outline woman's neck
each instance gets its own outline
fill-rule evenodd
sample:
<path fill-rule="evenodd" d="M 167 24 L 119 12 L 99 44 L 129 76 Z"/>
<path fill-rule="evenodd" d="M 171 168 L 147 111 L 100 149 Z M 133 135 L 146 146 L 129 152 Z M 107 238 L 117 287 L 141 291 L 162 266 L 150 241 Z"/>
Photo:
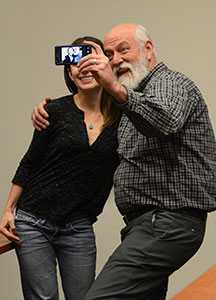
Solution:
<path fill-rule="evenodd" d="M 102 90 L 101 88 L 99 89 L 88 91 L 80 91 L 79 89 L 78 93 L 74 95 L 74 100 L 78 108 L 84 111 L 95 112 L 101 112 L 101 104 Z"/>
<path fill-rule="evenodd" d="M 76 105 L 79 109 L 83 111 L 84 115 L 84 120 L 86 127 L 87 132 L 89 141 L 89 145 L 92 145 L 96 140 L 100 134 L 101 132 L 102 127 L 104 123 L 104 117 L 101 111 L 102 88 L 98 89 L 97 89 L 89 91 L 78 91 L 78 93 L 74 95 L 74 101 Z"/>

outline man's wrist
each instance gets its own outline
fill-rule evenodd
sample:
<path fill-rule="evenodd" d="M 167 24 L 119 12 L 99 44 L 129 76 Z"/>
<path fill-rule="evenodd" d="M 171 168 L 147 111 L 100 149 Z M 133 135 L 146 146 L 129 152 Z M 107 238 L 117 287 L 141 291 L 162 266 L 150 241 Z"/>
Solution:
<path fill-rule="evenodd" d="M 118 82 L 116 80 L 108 92 L 113 96 L 118 103 L 122 104 L 126 102 L 127 100 L 127 91 L 125 87 Z"/>

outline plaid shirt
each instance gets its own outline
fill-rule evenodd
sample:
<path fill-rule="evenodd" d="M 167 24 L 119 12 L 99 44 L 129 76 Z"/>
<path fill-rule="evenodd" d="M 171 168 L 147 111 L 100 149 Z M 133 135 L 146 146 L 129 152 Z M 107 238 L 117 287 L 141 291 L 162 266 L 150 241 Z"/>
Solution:
<path fill-rule="evenodd" d="M 133 91 L 127 88 L 127 102 L 119 105 L 123 112 L 118 131 L 118 135 L 120 164 L 116 171 L 114 178 L 115 196 L 116 204 L 123 215 L 139 210 L 144 205 L 155 205 L 161 208 L 174 209 L 186 207 L 199 208 L 210 212 L 216 209 L 216 143 L 206 104 L 199 90 L 191 80 L 182 74 L 167 68 L 164 64 L 160 63 L 153 69 L 149 73 L 144 79 L 137 90 Z"/>

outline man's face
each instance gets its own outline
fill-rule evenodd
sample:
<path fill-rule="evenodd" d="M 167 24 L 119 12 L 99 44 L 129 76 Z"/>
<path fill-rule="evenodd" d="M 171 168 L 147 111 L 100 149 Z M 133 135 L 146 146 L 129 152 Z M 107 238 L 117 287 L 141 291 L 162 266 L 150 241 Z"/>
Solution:
<path fill-rule="evenodd" d="M 126 86 L 131 89 L 136 89 L 145 76 L 148 74 L 148 62 L 147 62 L 145 54 L 143 53 L 138 60 L 132 63 L 126 62 L 121 63 L 120 65 L 113 68 L 113 71 L 115 76 L 119 82 L 120 83 Z M 119 72 L 121 74 L 121 70 L 126 68 L 130 70 L 128 73 L 119 76 Z"/>
<path fill-rule="evenodd" d="M 124 84 L 131 89 L 135 89 L 148 72 L 148 63 L 144 51 L 141 51 L 139 43 L 135 40 L 135 26 L 125 24 L 116 27 L 108 33 L 104 41 L 104 46 L 106 54 L 109 58 L 111 66 L 118 81 L 122 84 Z"/>

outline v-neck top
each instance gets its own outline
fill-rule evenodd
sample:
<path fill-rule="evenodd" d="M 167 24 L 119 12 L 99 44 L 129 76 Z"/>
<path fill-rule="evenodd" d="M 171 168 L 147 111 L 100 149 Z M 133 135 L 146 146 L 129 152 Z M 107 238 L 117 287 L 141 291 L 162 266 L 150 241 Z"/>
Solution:
<path fill-rule="evenodd" d="M 25 188 L 18 203 L 17 208 L 45 217 L 56 223 L 64 223 L 70 221 L 75 211 L 83 211 L 95 218 L 102 212 L 105 202 L 109 195 L 113 182 L 113 174 L 119 162 L 117 154 L 117 130 L 118 122 L 108 126 L 103 130 L 94 143 L 90 147 L 84 117 L 84 113 L 75 105 L 73 95 L 69 95 L 51 101 L 46 104 L 45 108 L 49 115 L 50 126 L 45 130 L 40 131 L 35 130 L 30 146 L 20 163 L 12 182 Z"/>

